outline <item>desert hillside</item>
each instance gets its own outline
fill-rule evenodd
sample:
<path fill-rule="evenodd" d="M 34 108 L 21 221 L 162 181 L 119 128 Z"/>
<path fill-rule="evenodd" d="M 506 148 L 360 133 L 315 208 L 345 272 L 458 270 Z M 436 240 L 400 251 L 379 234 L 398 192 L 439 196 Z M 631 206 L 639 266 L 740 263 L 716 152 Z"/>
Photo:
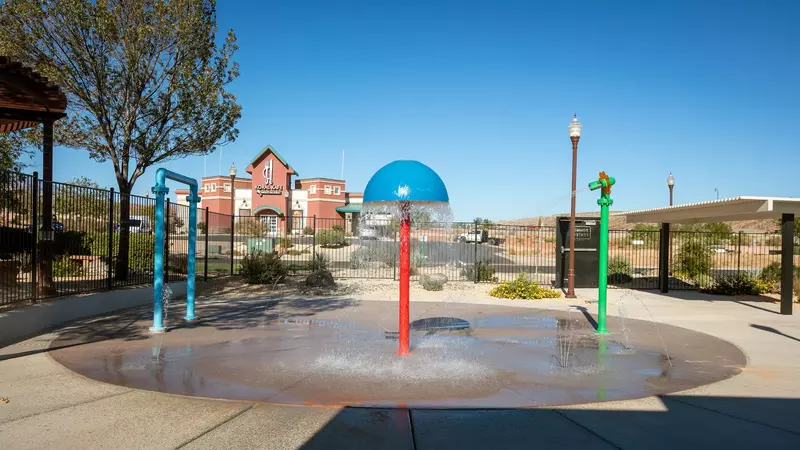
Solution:
<path fill-rule="evenodd" d="M 765 219 L 767 220 L 750 220 L 746 221 L 730 222 L 733 231 L 738 232 L 738 231 L 759 233 L 770 232 L 778 232 L 778 226 L 775 220 Z M 557 216 L 568 216 L 568 214 L 558 214 L 558 215 L 524 218 L 499 222 L 500 224 L 533 226 L 538 225 L 540 220 L 543 226 L 555 226 Z M 614 216 L 612 211 L 612 215 L 609 220 L 609 229 L 616 230 L 632 229 L 635 225 L 626 223 L 625 218 L 618 216 Z M 599 217 L 599 212 L 580 213 L 580 212 L 575 214 L 578 217 Z"/>

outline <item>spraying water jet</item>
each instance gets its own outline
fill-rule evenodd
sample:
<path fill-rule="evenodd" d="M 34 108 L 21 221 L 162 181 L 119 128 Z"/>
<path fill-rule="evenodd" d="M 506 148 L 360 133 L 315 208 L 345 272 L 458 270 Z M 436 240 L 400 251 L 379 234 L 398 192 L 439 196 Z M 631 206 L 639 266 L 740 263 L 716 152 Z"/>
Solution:
<path fill-rule="evenodd" d="M 400 261 L 399 286 L 399 320 L 398 337 L 399 342 L 397 354 L 403 356 L 410 354 L 409 335 L 409 296 L 410 274 L 410 241 L 411 219 L 415 209 L 422 208 L 429 212 L 438 212 L 443 209 L 445 214 L 449 213 L 449 198 L 446 187 L 437 173 L 429 167 L 417 161 L 401 160 L 389 163 L 377 171 L 368 182 L 364 194 L 364 215 L 387 215 L 400 221 L 400 242 L 399 257 Z"/>

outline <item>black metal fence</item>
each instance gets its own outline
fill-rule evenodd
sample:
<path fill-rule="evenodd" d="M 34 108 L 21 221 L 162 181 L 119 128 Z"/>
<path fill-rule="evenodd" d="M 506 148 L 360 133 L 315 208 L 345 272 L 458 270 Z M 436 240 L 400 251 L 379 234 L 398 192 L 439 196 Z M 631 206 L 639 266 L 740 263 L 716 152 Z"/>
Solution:
<path fill-rule="evenodd" d="M 55 182 L 48 186 L 34 175 L 0 171 L 0 305 L 99 290 L 153 283 L 154 225 L 155 199 L 106 190 Z M 204 279 L 237 273 L 245 257 L 256 252 L 276 252 L 294 274 L 309 273 L 315 258 L 324 262 L 337 278 L 396 279 L 398 275 L 398 225 L 395 221 L 361 226 L 355 218 L 282 217 L 234 217 L 199 209 L 196 251 L 196 275 Z M 508 282 L 523 273 L 543 284 L 556 284 L 555 268 L 563 254 L 556 249 L 556 228 L 550 227 L 487 225 L 472 223 L 413 223 L 411 238 L 412 277 L 437 274 L 453 281 L 486 282 Z M 777 233 L 706 233 L 690 231 L 672 231 L 669 289 L 698 289 L 723 276 L 744 272 L 758 275 L 780 263 L 781 239 Z M 611 230 L 609 238 L 609 282 L 612 287 L 658 289 L 660 230 Z M 188 206 L 167 202 L 165 217 L 166 280 L 185 280 L 188 269 Z M 39 256 L 42 196 L 46 186 L 52 188 L 53 203 L 52 236 L 53 258 L 44 262 Z M 122 209 L 127 204 L 129 221 L 121 221 Z M 800 266 L 800 247 L 795 246 L 795 264 Z M 120 247 L 127 240 L 127 248 Z"/>

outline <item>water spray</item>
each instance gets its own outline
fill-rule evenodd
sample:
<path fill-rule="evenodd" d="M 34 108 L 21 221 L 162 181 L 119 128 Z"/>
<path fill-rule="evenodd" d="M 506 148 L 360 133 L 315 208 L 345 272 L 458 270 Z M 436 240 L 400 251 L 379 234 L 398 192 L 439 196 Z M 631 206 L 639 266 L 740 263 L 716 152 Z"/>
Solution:
<path fill-rule="evenodd" d="M 440 205 L 448 209 L 449 196 L 442 180 L 431 168 L 417 161 L 395 161 L 379 169 L 368 182 L 364 194 L 362 214 L 388 215 L 400 220 L 400 241 L 399 258 L 400 262 L 399 285 L 398 355 L 404 356 L 410 354 L 409 327 L 410 303 L 409 299 L 410 279 L 410 246 L 411 220 L 413 208 L 420 206 Z"/>

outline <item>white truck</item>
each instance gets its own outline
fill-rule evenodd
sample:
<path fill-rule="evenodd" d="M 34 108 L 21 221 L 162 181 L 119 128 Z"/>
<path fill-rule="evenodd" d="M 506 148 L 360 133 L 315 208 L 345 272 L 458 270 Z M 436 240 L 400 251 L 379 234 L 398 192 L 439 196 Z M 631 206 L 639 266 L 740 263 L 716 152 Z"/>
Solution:
<path fill-rule="evenodd" d="M 488 231 L 484 230 L 474 230 L 456 236 L 455 241 L 461 243 L 480 243 L 478 244 L 486 243 L 497 246 L 503 244 L 505 240 L 504 238 L 489 237 Z"/>

